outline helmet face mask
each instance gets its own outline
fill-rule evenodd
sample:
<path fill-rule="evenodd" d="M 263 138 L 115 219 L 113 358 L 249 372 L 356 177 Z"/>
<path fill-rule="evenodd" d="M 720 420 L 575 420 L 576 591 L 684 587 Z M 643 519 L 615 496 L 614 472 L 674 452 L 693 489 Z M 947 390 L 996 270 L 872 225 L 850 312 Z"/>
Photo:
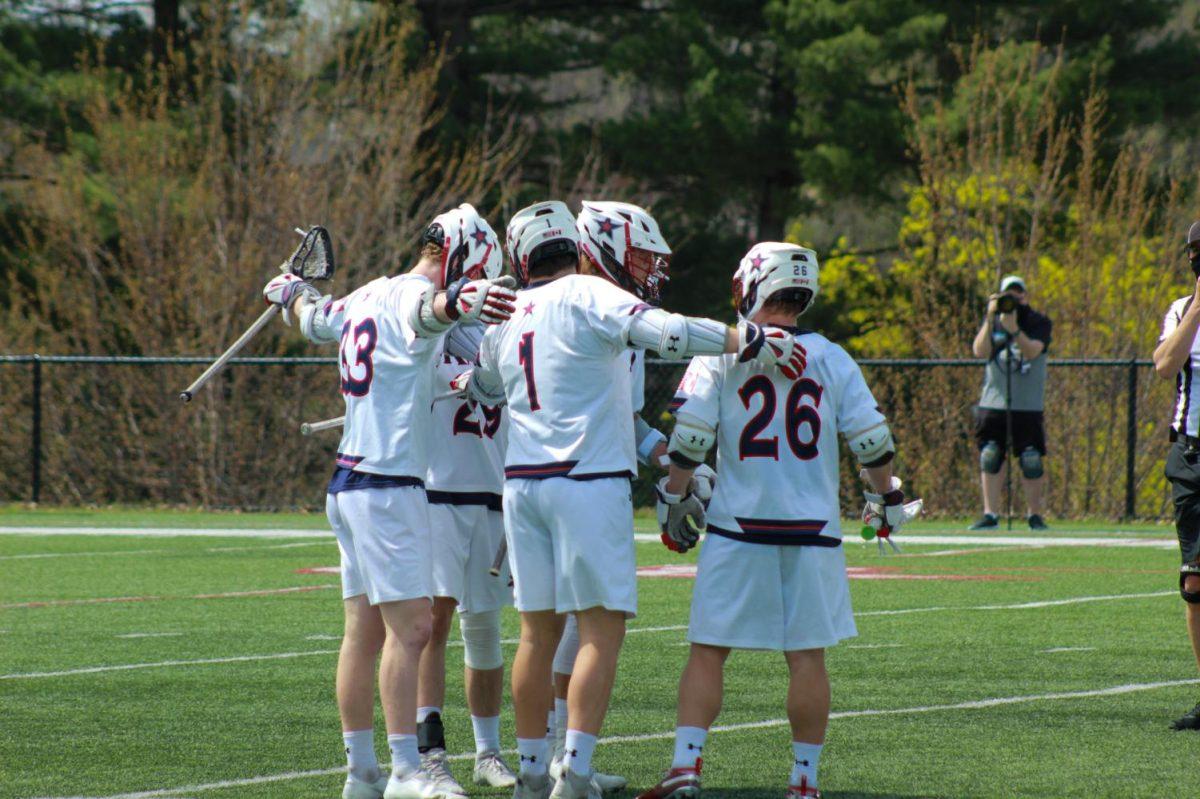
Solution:
<path fill-rule="evenodd" d="M 663 238 L 655 219 L 642 208 L 627 203 L 584 201 L 577 222 L 581 245 L 585 254 L 610 281 L 650 303 L 656 305 L 660 302 L 663 288 L 669 277 L 669 263 L 671 250 Z"/>

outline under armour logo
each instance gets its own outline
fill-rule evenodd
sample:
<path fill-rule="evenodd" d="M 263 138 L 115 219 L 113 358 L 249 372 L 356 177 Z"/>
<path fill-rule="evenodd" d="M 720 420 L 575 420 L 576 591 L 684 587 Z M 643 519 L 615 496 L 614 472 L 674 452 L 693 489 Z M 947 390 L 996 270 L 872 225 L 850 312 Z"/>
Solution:
<path fill-rule="evenodd" d="M 571 749 L 569 750 L 565 750 L 565 754 L 573 758 L 578 758 L 579 754 L 577 749 Z"/>
<path fill-rule="evenodd" d="M 806 760 L 795 760 L 795 764 L 799 766 L 806 767 L 810 767 L 810 761 Z"/>
<path fill-rule="evenodd" d="M 690 438 L 690 443 L 694 444 L 697 443 L 697 436 L 695 435 L 691 435 Z"/>
<path fill-rule="evenodd" d="M 350 754 L 351 750 L 349 746 L 348 745 L 345 749 L 345 754 L 348 755 Z"/>
<path fill-rule="evenodd" d="M 532 756 L 520 755 L 519 757 L 521 762 L 537 763 L 537 756 Z"/>
<path fill-rule="evenodd" d="M 695 745 L 689 742 L 687 745 L 688 750 L 702 751 L 703 746 L 699 745 Z"/>
<path fill-rule="evenodd" d="M 669 336 L 670 342 L 667 348 L 669 352 L 678 352 L 678 347 L 676 346 L 679 341 L 680 337 L 675 335 L 671 335 L 673 336 Z"/>

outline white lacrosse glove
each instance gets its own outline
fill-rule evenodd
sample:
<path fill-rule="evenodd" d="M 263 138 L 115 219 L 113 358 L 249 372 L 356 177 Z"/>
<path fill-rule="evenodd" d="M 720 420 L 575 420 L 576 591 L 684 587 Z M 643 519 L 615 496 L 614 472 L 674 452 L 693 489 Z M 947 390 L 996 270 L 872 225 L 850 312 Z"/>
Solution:
<path fill-rule="evenodd" d="M 449 384 L 452 395 L 467 399 L 469 384 L 474 370 L 469 369 L 453 377 Z"/>
<path fill-rule="evenodd" d="M 711 499 L 714 491 L 717 474 L 711 467 L 706 464 L 701 464 L 694 470 L 693 477 L 694 484 L 692 488 L 692 492 L 706 507 Z"/>
<path fill-rule="evenodd" d="M 285 323 L 291 325 L 289 312 L 293 301 L 299 296 L 304 295 L 311 301 L 319 300 L 322 296 L 317 289 L 294 274 L 287 272 L 273 278 L 264 286 L 263 293 L 264 299 L 267 304 L 273 304 L 281 306 Z"/>
<path fill-rule="evenodd" d="M 782 329 L 770 326 L 761 326 L 751 322 L 742 322 L 737 326 L 738 340 L 738 362 L 752 361 L 768 366 L 775 366 L 789 379 L 795 380 L 801 376 L 807 364 L 807 353 L 793 335 Z"/>
<path fill-rule="evenodd" d="M 657 498 L 656 511 L 663 544 L 672 552 L 683 553 L 695 546 L 706 527 L 706 517 L 704 505 L 696 494 L 696 480 L 692 480 L 685 494 L 681 495 L 669 493 L 666 488 L 668 478 L 664 477 L 654 486 Z"/>
<path fill-rule="evenodd" d="M 864 525 L 863 538 L 868 541 L 872 533 L 879 538 L 878 544 L 882 553 L 884 540 L 888 543 L 894 551 L 899 552 L 899 546 L 890 538 L 893 534 L 919 515 L 923 507 L 923 501 L 919 499 L 906 503 L 901 480 L 893 475 L 890 490 L 882 495 L 864 490 L 865 504 L 862 513 L 862 517 Z"/>
<path fill-rule="evenodd" d="M 495 279 L 482 279 L 470 281 L 458 281 L 447 289 L 447 304 L 458 321 L 478 320 L 489 325 L 501 323 L 509 319 L 515 310 L 516 295 L 514 290 L 516 283 L 515 278 L 506 275 Z"/>

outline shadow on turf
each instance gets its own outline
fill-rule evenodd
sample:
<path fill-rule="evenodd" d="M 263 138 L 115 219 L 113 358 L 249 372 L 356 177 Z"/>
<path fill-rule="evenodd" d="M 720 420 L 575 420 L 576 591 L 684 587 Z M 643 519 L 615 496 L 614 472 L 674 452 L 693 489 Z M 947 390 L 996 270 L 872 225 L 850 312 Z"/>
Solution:
<path fill-rule="evenodd" d="M 783 792 L 777 784 L 767 787 L 724 789 L 705 789 L 703 795 L 705 799 L 772 799 L 782 796 Z M 844 791 L 828 791 L 822 790 L 823 799 L 951 799 L 948 795 L 883 793 Z M 615 795 L 623 799 L 636 796 L 637 792 L 626 791 Z"/>

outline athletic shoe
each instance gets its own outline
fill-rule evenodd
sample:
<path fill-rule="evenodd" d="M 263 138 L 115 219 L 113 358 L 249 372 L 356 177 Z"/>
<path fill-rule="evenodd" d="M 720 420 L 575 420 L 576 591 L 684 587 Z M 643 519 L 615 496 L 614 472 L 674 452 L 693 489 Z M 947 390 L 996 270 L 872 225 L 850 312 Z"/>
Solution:
<path fill-rule="evenodd" d="M 698 759 L 696 767 L 682 767 L 670 769 L 659 783 L 649 790 L 640 794 L 636 799 L 690 799 L 701 796 L 701 786 L 700 771 L 701 763 Z"/>
<path fill-rule="evenodd" d="M 465 797 L 465 790 L 457 781 L 450 770 L 446 751 L 441 748 L 434 748 L 420 755 L 423 769 L 431 781 L 446 799 L 457 799 L 457 797 Z"/>
<path fill-rule="evenodd" d="M 477 754 L 473 774 L 473 780 L 475 785 L 505 788 L 515 787 L 517 777 L 501 757 L 499 752 L 495 750 L 489 750 L 484 752 Z"/>
<path fill-rule="evenodd" d="M 401 774 L 394 771 L 388 780 L 383 795 L 383 799 L 445 799 L 445 795 L 432 781 L 423 769 Z"/>
<path fill-rule="evenodd" d="M 602 795 L 596 783 L 592 780 L 591 775 L 581 775 L 566 767 L 562 773 L 550 795 L 550 799 L 601 799 Z"/>
<path fill-rule="evenodd" d="M 351 774 L 347 776 L 342 795 L 342 799 L 381 799 L 389 781 L 387 776 L 381 774 L 373 781 L 363 781 Z"/>
<path fill-rule="evenodd" d="M 984 513 L 979 520 L 968 527 L 968 530 L 974 531 L 981 530 L 991 530 L 999 528 L 999 521 L 996 515 L 989 513 Z"/>
<path fill-rule="evenodd" d="M 1171 728 L 1178 731 L 1185 730 L 1193 730 L 1200 729 L 1200 704 L 1197 704 L 1192 710 L 1180 718 L 1172 722 Z"/>
<path fill-rule="evenodd" d="M 549 774 L 532 775 L 528 774 L 518 774 L 514 788 L 513 799 L 549 799 L 551 792 L 551 780 Z"/>
<path fill-rule="evenodd" d="M 1043 518 L 1037 514 L 1031 514 L 1027 519 L 1029 528 L 1036 531 L 1047 530 L 1048 527 Z"/>
<path fill-rule="evenodd" d="M 603 794 L 616 793 L 626 788 L 628 783 L 627 779 L 621 776 L 593 771 L 592 779 L 599 791 Z M 560 779 L 563 771 L 563 758 L 564 754 L 562 750 L 557 750 L 550 763 L 549 770 L 552 779 L 556 780 Z"/>

